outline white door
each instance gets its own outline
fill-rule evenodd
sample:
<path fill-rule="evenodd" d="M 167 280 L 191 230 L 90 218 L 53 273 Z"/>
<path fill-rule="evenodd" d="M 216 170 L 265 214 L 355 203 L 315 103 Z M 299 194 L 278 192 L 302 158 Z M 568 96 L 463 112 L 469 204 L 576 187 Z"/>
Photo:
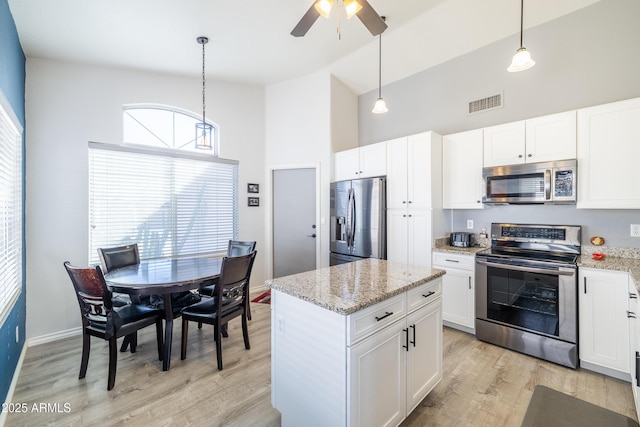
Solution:
<path fill-rule="evenodd" d="M 275 278 L 312 270 L 316 269 L 316 241 L 317 237 L 316 210 L 316 168 L 305 168 L 303 169 L 285 169 L 273 171 L 273 277 Z"/>

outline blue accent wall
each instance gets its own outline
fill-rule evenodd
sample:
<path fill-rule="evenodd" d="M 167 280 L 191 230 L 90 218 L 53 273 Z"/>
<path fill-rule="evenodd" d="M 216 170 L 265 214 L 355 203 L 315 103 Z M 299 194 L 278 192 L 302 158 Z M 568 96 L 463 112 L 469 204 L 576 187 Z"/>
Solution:
<path fill-rule="evenodd" d="M 13 18 L 7 0 L 0 0 L 0 88 L 10 103 L 21 124 L 25 128 L 25 57 L 21 47 Z M 23 249 L 23 276 L 22 293 L 9 315 L 0 329 L 0 397 L 5 403 L 25 340 L 26 312 L 25 266 L 25 253 Z M 16 342 L 16 325 L 19 329 L 19 342 Z M 23 179 L 23 192 L 24 190 L 24 177 Z"/>

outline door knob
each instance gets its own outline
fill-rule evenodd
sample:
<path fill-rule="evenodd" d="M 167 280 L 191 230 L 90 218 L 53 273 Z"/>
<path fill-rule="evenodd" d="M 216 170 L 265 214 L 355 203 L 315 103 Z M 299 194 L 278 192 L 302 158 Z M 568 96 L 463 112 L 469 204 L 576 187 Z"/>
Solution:
<path fill-rule="evenodd" d="M 306 236 L 309 237 L 316 238 L 316 234 L 315 233 L 313 234 Z"/>

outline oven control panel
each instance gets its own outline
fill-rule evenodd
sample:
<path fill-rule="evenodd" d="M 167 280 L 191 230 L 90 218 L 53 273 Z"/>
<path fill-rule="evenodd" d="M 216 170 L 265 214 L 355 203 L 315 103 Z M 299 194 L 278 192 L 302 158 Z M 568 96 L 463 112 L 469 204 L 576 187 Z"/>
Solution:
<path fill-rule="evenodd" d="M 552 240 L 566 240 L 566 230 L 564 229 L 543 227 L 530 227 L 508 226 L 502 226 L 501 229 L 500 236 L 507 237 Z"/>

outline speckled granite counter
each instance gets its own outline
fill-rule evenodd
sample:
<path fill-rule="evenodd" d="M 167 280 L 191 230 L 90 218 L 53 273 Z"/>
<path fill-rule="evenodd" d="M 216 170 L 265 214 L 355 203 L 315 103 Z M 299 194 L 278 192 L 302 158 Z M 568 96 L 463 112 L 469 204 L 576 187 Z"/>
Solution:
<path fill-rule="evenodd" d="M 367 259 L 361 261 L 353 262 L 265 281 L 266 285 L 270 288 L 285 293 L 327 309 L 342 314 L 347 315 L 355 312 L 437 278 L 445 274 L 444 270 L 419 267 L 377 259 Z"/>
<path fill-rule="evenodd" d="M 605 258 L 601 260 L 594 260 L 588 255 L 582 255 L 578 260 L 578 266 L 581 267 L 629 272 L 635 283 L 640 293 L 640 259 L 624 258 L 609 256 L 605 256 Z"/>
<path fill-rule="evenodd" d="M 448 237 L 441 238 L 435 239 L 432 249 L 435 251 L 441 252 L 454 253 L 466 255 L 475 255 L 476 253 L 489 248 L 485 246 L 464 247 L 458 247 L 450 246 Z"/>

